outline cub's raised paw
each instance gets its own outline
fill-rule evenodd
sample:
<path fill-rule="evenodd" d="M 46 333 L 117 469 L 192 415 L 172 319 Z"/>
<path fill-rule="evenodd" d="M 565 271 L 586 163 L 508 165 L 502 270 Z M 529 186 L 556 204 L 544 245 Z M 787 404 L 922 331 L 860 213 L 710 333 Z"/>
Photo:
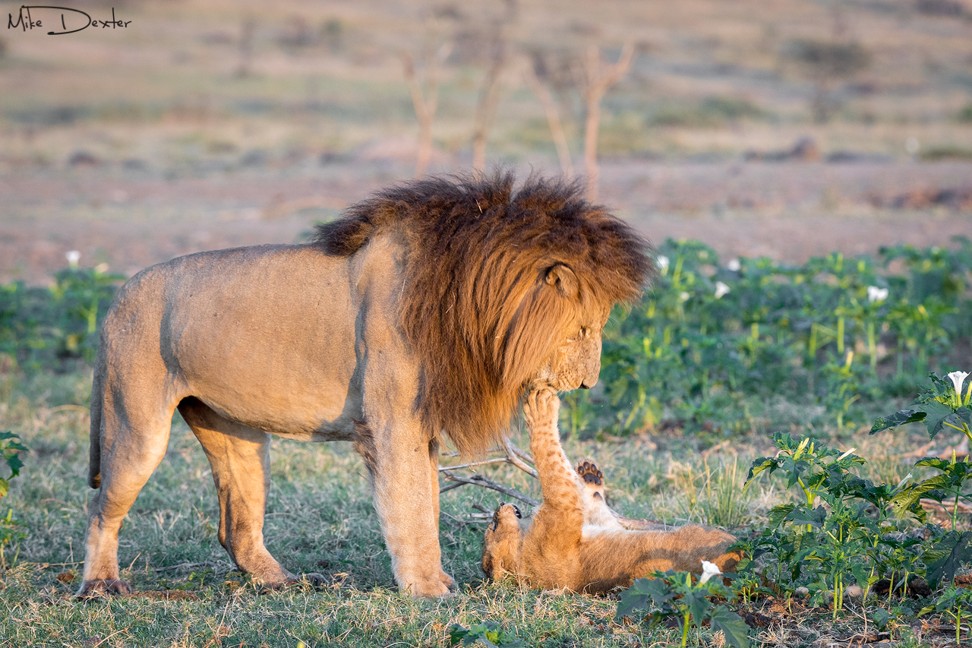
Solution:
<path fill-rule="evenodd" d="M 592 462 L 588 461 L 584 461 L 577 466 L 576 470 L 578 474 L 586 484 L 594 486 L 602 486 L 604 482 L 603 479 L 603 472 Z"/>
<path fill-rule="evenodd" d="M 543 387 L 531 390 L 528 394 L 524 406 L 524 413 L 527 423 L 532 426 L 539 424 L 552 424 L 556 426 L 559 413 L 560 402 L 557 393 L 552 389 Z"/>

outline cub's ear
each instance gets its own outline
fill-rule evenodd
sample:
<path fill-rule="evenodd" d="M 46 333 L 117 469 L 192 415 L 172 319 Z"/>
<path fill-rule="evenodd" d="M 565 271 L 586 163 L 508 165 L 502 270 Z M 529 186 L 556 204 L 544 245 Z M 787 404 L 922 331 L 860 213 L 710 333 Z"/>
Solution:
<path fill-rule="evenodd" d="M 580 289 L 579 282 L 574 272 L 566 265 L 559 263 L 547 269 L 544 279 L 546 284 L 556 288 L 561 297 L 574 300 L 578 300 L 580 295 Z"/>

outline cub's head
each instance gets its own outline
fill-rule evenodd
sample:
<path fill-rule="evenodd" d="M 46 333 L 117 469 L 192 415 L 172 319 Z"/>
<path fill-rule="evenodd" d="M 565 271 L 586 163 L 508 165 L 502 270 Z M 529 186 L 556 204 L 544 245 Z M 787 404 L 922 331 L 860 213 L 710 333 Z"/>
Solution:
<path fill-rule="evenodd" d="M 481 566 L 485 576 L 495 580 L 500 578 L 507 573 L 515 573 L 527 521 L 523 520 L 521 512 L 515 505 L 504 503 L 497 509 L 489 526 L 486 531 Z"/>

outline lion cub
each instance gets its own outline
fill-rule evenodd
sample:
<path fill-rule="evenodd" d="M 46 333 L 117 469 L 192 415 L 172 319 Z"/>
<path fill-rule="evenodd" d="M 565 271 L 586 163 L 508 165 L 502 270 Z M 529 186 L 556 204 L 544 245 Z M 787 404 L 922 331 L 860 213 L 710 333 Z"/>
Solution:
<path fill-rule="evenodd" d="M 702 559 L 714 562 L 723 572 L 732 569 L 741 556 L 726 549 L 736 540 L 728 533 L 692 525 L 669 531 L 637 529 L 633 521 L 619 519 L 606 505 L 601 471 L 587 461 L 574 470 L 561 448 L 558 426 L 559 399 L 554 391 L 545 388 L 531 391 L 524 406 L 525 419 L 530 429 L 532 451 L 540 478 L 543 502 L 531 519 L 523 519 L 515 505 L 503 504 L 497 510 L 485 535 L 482 570 L 494 580 L 509 572 L 520 582 L 542 588 L 563 588 L 580 592 L 605 592 L 659 571 L 671 570 L 700 572 Z"/>

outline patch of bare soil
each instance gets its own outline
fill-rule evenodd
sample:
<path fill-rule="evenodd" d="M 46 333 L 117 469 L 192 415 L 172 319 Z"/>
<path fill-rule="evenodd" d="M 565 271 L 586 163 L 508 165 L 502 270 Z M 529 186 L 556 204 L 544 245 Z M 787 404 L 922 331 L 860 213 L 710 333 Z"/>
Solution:
<path fill-rule="evenodd" d="M 65 252 L 79 250 L 83 266 L 107 263 L 112 271 L 130 275 L 145 266 L 194 251 L 253 244 L 294 242 L 310 231 L 314 222 L 330 216 L 381 187 L 410 178 L 409 164 L 390 165 L 358 161 L 282 168 L 252 168 L 179 175 L 101 165 L 69 165 L 63 168 L 9 172 L 0 177 L 0 283 L 19 279 L 35 284 L 49 282 L 54 272 L 66 266 Z M 726 259 L 736 256 L 763 256 L 795 262 L 836 250 L 852 254 L 875 252 L 880 246 L 907 243 L 918 246 L 947 245 L 953 235 L 972 236 L 972 163 L 850 162 L 752 160 L 672 163 L 638 160 L 606 161 L 602 173 L 601 200 L 658 243 L 668 237 L 698 239 L 711 245 Z"/>

